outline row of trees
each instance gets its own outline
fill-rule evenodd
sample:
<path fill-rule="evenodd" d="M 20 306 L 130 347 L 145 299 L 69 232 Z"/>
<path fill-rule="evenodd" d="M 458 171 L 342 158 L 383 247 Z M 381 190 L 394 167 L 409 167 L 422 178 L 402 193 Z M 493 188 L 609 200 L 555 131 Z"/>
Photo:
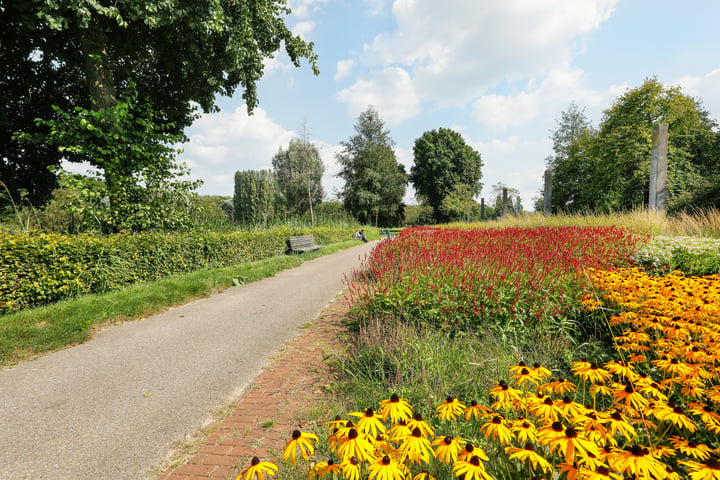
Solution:
<path fill-rule="evenodd" d="M 683 94 L 680 88 L 664 85 L 655 78 L 649 78 L 639 87 L 629 90 L 615 100 L 611 107 L 604 111 L 599 127 L 593 127 L 580 107 L 573 103 L 562 114 L 551 136 L 554 154 L 547 159 L 547 167 L 553 171 L 551 203 L 552 211 L 613 210 L 627 210 L 648 205 L 649 180 L 653 124 L 666 122 L 669 127 L 668 156 L 668 211 L 691 207 L 720 207 L 720 132 L 716 131 L 717 125 L 699 100 Z"/>
<path fill-rule="evenodd" d="M 405 221 L 405 207 L 403 200 L 408 182 L 412 183 L 425 208 L 423 220 L 433 222 L 444 222 L 468 216 L 477 206 L 474 198 L 481 190 L 481 155 L 466 144 L 459 133 L 445 128 L 425 132 L 414 144 L 414 165 L 409 173 L 398 161 L 394 149 L 394 142 L 376 110 L 371 106 L 360 114 L 354 127 L 355 133 L 347 140 L 341 142 L 342 149 L 336 157 L 341 167 L 339 175 L 345 182 L 340 197 L 346 211 L 362 223 L 380 225 L 399 225 Z M 265 223 L 279 212 L 286 214 L 305 214 L 308 210 L 313 220 L 313 206 L 322 199 L 321 179 L 323 168 L 317 149 L 304 136 L 304 140 L 292 140 L 287 150 L 281 150 L 273 159 L 274 171 L 241 171 L 236 173 L 234 205 L 236 221 L 246 223 Z"/>

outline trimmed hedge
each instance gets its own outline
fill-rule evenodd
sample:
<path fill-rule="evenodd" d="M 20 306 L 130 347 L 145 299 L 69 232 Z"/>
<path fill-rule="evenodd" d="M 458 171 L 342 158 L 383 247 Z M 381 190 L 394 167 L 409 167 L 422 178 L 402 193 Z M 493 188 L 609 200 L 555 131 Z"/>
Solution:
<path fill-rule="evenodd" d="M 86 234 L 74 236 L 46 234 L 0 234 L 0 315 L 32 306 L 48 304 L 77 295 L 109 291 L 139 282 L 153 281 L 166 276 L 183 273 L 206 267 L 220 267 L 257 260 L 285 253 L 287 237 L 295 235 L 314 234 L 318 244 L 333 243 L 351 238 L 354 229 L 329 227 L 299 228 L 281 226 L 263 231 L 237 231 L 224 233 L 208 231 L 184 233 L 127 233 L 105 236 Z"/>

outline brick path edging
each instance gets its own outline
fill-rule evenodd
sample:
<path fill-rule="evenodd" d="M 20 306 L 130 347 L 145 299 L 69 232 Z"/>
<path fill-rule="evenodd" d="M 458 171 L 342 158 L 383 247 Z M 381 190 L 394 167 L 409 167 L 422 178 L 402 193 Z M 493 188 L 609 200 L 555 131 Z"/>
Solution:
<path fill-rule="evenodd" d="M 338 296 L 327 308 L 295 337 L 290 340 L 231 405 L 232 413 L 194 434 L 199 446 L 194 447 L 190 458 L 166 469 L 154 480 L 180 480 L 235 479 L 253 456 L 257 456 L 262 460 L 280 461 L 283 447 L 288 440 L 293 429 L 302 427 L 298 415 L 309 407 L 322 401 L 330 370 L 322 358 L 329 353 L 339 351 L 343 346 L 341 338 L 344 331 L 341 320 L 348 308 L 348 301 L 342 296 Z"/>

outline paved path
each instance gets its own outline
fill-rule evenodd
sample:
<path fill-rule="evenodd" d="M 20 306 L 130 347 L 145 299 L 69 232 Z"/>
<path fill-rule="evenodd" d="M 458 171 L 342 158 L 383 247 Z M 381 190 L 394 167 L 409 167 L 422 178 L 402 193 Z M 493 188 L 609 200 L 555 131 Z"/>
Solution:
<path fill-rule="evenodd" d="M 166 456 L 174 442 L 181 440 L 208 421 L 212 410 L 238 396 L 280 346 L 298 333 L 300 327 L 315 317 L 343 288 L 343 277 L 359 265 L 359 259 L 373 248 L 371 243 L 316 259 L 267 279 L 227 290 L 210 298 L 199 300 L 138 322 L 128 322 L 100 333 L 87 343 L 51 354 L 0 372 L 0 479 L 18 480 L 44 478 L 62 479 L 143 479 Z"/>

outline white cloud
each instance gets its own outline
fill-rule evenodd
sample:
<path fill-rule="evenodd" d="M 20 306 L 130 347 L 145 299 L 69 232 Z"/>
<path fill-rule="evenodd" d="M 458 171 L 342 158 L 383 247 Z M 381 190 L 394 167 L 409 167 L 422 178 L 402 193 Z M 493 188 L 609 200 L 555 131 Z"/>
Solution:
<path fill-rule="evenodd" d="M 720 121 L 720 69 L 714 69 L 708 74 L 701 76 L 684 76 L 678 80 L 679 85 L 683 87 L 684 92 L 701 100 L 703 105 L 708 111 L 711 117 Z"/>
<path fill-rule="evenodd" d="M 247 114 L 245 104 L 231 112 L 223 112 L 203 115 L 193 126 L 189 135 L 190 141 L 182 146 L 184 151 L 178 160 L 186 162 L 191 169 L 192 179 L 202 178 L 205 183 L 200 189 L 200 193 L 223 195 L 233 195 L 234 187 L 234 173 L 239 170 L 272 169 L 272 159 L 280 148 L 287 148 L 291 139 L 297 136 L 296 132 L 286 129 L 269 117 L 263 109 L 257 107 L 251 117 Z M 342 181 L 336 178 L 339 168 L 334 156 L 342 147 L 317 140 L 311 140 L 318 148 L 322 160 L 325 166 L 325 174 L 322 181 L 327 195 L 342 187 Z"/>
<path fill-rule="evenodd" d="M 420 101 L 416 93 L 410 76 L 403 68 L 391 67 L 382 70 L 372 72 L 349 87 L 342 90 L 337 94 L 337 100 L 348 105 L 348 116 L 355 117 L 370 105 L 374 106 L 378 111 L 383 119 L 390 125 L 397 124 L 420 113 Z"/>
<path fill-rule="evenodd" d="M 581 36 L 599 27 L 613 12 L 617 0 L 577 0 L 573 2 L 562 0 L 509 0 L 502 2 L 491 0 L 396 0 L 392 7 L 398 26 L 396 31 L 377 35 L 371 44 L 365 45 L 362 61 L 373 69 L 399 65 L 409 68 L 417 93 L 423 99 L 429 99 L 441 106 L 461 105 L 481 95 L 490 87 L 502 80 L 509 81 L 542 74 L 552 69 L 569 63 L 575 44 Z"/>
<path fill-rule="evenodd" d="M 333 78 L 336 80 L 339 80 L 348 76 L 351 70 L 355 63 L 355 61 L 351 59 L 347 60 L 341 60 L 337 62 L 337 68 L 336 73 Z"/>
<path fill-rule="evenodd" d="M 308 20 L 298 22 L 294 25 L 292 29 L 292 33 L 301 37 L 307 36 L 316 26 L 316 22 Z"/>

